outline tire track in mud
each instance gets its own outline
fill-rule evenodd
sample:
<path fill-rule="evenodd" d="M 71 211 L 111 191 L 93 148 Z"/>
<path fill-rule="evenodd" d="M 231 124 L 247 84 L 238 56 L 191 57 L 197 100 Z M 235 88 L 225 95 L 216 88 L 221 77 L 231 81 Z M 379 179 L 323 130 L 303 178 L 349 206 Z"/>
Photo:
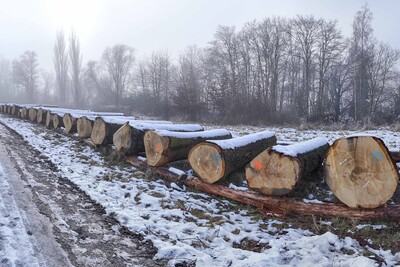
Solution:
<path fill-rule="evenodd" d="M 31 192 L 33 203 L 41 214 L 45 215 L 50 221 L 55 238 L 67 255 L 70 263 L 76 266 L 164 266 L 165 262 L 153 261 L 156 250 L 150 242 L 144 242 L 142 236 L 134 234 L 119 225 L 115 219 L 106 215 L 104 209 L 99 205 L 93 202 L 87 195 L 68 180 L 61 177 L 56 173 L 57 167 L 46 158 L 27 144 L 20 135 L 4 125 L 0 125 L 0 141 L 8 152 L 8 157 L 19 174 L 21 180 L 25 185 L 23 191 L 27 190 Z M 35 236 L 38 241 L 40 248 L 40 236 Z M 34 221 L 34 217 L 27 219 Z M 34 230 L 31 235 L 36 235 Z"/>

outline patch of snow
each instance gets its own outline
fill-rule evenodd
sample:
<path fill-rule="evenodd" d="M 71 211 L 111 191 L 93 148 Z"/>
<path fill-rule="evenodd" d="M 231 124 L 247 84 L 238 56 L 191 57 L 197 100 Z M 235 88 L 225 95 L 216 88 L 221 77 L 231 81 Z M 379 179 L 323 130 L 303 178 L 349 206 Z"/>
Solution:
<path fill-rule="evenodd" d="M 272 151 L 273 150 L 288 156 L 295 157 L 299 155 L 299 154 L 303 154 L 315 149 L 324 145 L 329 145 L 328 140 L 324 137 L 317 137 L 317 138 L 289 145 L 277 145 L 272 147 Z"/>
<path fill-rule="evenodd" d="M 217 145 L 223 149 L 233 149 L 237 147 L 241 147 L 249 144 L 254 143 L 262 139 L 264 139 L 272 137 L 276 134 L 275 133 L 270 131 L 262 131 L 264 132 L 259 132 L 243 136 L 230 139 L 220 140 L 207 140 L 207 142 L 213 143 Z"/>
<path fill-rule="evenodd" d="M 176 168 L 172 167 L 171 166 L 168 170 L 171 172 L 176 174 L 180 176 L 181 175 L 185 174 L 185 172 Z"/>
<path fill-rule="evenodd" d="M 161 135 L 161 136 L 165 136 L 179 138 L 209 138 L 230 135 L 229 131 L 225 129 L 214 129 L 212 130 L 203 131 L 197 132 L 177 132 L 166 130 L 156 130 L 155 132 Z"/>
<path fill-rule="evenodd" d="M 364 224 L 360 224 L 355 227 L 359 230 L 363 229 L 367 227 L 370 227 L 374 229 L 375 230 L 387 228 L 387 226 L 385 225 L 380 224 L 380 225 Z"/>

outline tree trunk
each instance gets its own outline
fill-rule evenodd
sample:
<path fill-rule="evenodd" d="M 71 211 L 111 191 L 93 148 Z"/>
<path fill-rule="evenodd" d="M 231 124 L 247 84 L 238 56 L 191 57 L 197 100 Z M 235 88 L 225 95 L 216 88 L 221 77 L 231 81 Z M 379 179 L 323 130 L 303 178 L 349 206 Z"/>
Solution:
<path fill-rule="evenodd" d="M 131 122 L 135 124 L 140 123 L 153 124 L 173 124 L 168 121 L 146 121 L 134 120 L 134 118 L 128 117 L 117 118 L 109 117 L 99 117 L 95 119 L 93 126 L 91 137 L 92 141 L 95 145 L 105 145 L 113 143 L 113 136 L 116 131 L 121 127 L 128 122 Z"/>
<path fill-rule="evenodd" d="M 24 107 L 21 108 L 21 118 L 24 119 L 28 119 L 29 112 L 28 108 L 24 106 Z"/>
<path fill-rule="evenodd" d="M 19 117 L 21 106 L 17 105 L 14 104 L 12 107 L 12 109 L 11 114 L 15 116 Z"/>
<path fill-rule="evenodd" d="M 353 136 L 353 137 L 337 139 L 329 150 L 324 163 L 325 175 L 326 182 L 332 191 L 342 202 L 350 207 L 375 208 L 387 202 L 393 195 L 398 184 L 399 178 L 396 165 L 391 157 L 387 148 L 382 140 L 376 137 L 368 136 Z"/>
<path fill-rule="evenodd" d="M 45 124 L 47 128 L 49 128 L 53 127 L 53 118 L 52 118 L 54 114 L 50 112 L 52 111 L 48 110 L 46 112 L 46 119 Z"/>
<path fill-rule="evenodd" d="M 246 136 L 225 140 L 209 141 L 198 144 L 190 151 L 188 156 L 189 162 L 192 168 L 200 177 L 202 179 L 208 183 L 213 183 L 225 178 L 234 171 L 241 168 L 264 150 L 276 144 L 276 138 L 273 132 L 265 131 L 259 133 L 251 134 Z"/>
<path fill-rule="evenodd" d="M 52 117 L 53 128 L 56 129 L 63 127 L 64 127 L 63 119 L 63 115 L 62 115 L 55 113 Z"/>
<path fill-rule="evenodd" d="M 77 132 L 77 118 L 72 116 L 70 113 L 65 113 L 63 116 L 63 122 L 65 130 L 68 133 L 73 133 Z"/>
<path fill-rule="evenodd" d="M 36 121 L 37 117 L 37 108 L 35 108 L 31 107 L 30 109 L 29 107 L 29 113 L 28 111 L 29 118 L 32 122 Z"/>
<path fill-rule="evenodd" d="M 179 133 L 165 130 L 155 131 L 149 131 L 144 134 L 144 144 L 146 153 L 147 163 L 151 166 L 162 166 L 170 162 L 185 159 L 186 160 L 190 150 L 196 145 L 207 140 L 219 140 L 233 138 L 230 132 L 224 129 L 217 129 L 208 131 L 191 133 L 193 132 Z"/>
<path fill-rule="evenodd" d="M 152 124 L 147 122 L 143 123 L 131 121 L 118 129 L 113 136 L 113 143 L 117 151 L 124 153 L 128 155 L 136 155 L 140 152 L 145 151 L 144 136 L 147 131 L 156 130 L 166 130 L 178 132 L 192 132 L 203 131 L 204 129 L 203 127 L 197 124 Z"/>
<path fill-rule="evenodd" d="M 322 167 L 322 163 L 329 148 L 329 142 L 324 138 L 316 138 L 307 141 L 285 146 L 278 145 L 263 151 L 248 164 L 246 168 L 246 179 L 250 188 L 257 189 L 263 193 L 269 195 L 284 195 L 292 191 L 301 179 L 305 177 L 319 167 Z"/>
<path fill-rule="evenodd" d="M 42 124 L 44 124 L 46 120 L 46 110 L 42 109 L 44 108 L 39 108 L 37 111 L 37 123 Z"/>
<path fill-rule="evenodd" d="M 77 130 L 79 138 L 89 138 L 91 135 L 95 118 L 90 117 L 86 116 L 81 116 L 77 121 Z"/>
<path fill-rule="evenodd" d="M 150 167 L 143 161 L 133 156 L 129 156 L 126 160 L 135 167 L 142 170 L 149 170 L 154 174 L 162 178 L 167 181 L 179 184 L 183 184 L 189 187 L 206 193 L 220 196 L 249 205 L 257 207 L 262 214 L 268 217 L 272 215 L 280 217 L 291 216 L 302 216 L 306 215 L 311 216 L 317 216 L 325 218 L 345 218 L 357 220 L 372 221 L 370 220 L 379 221 L 386 220 L 396 222 L 400 222 L 400 205 L 394 205 L 372 209 L 356 209 L 347 207 L 341 204 L 325 203 L 318 204 L 310 203 L 306 203 L 301 200 L 272 196 L 263 195 L 250 190 L 246 191 L 232 189 L 222 185 L 214 184 L 209 184 L 194 176 L 180 175 L 172 172 L 165 168 L 159 167 Z"/>

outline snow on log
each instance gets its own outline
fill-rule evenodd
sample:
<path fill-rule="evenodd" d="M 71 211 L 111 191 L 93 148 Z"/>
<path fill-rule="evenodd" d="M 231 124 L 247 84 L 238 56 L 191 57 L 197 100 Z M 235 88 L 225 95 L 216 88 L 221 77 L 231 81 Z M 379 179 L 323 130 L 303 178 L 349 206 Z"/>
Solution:
<path fill-rule="evenodd" d="M 135 120 L 129 117 L 115 118 L 117 117 L 97 117 L 94 122 L 91 137 L 93 143 L 97 145 L 104 145 L 113 143 L 113 136 L 116 131 L 122 126 L 127 123 L 131 122 L 135 124 L 138 123 L 161 124 L 172 124 L 172 122 L 166 121 L 145 121 Z"/>
<path fill-rule="evenodd" d="M 144 136 L 147 131 L 158 130 L 166 130 L 178 132 L 193 132 L 204 131 L 203 127 L 197 124 L 161 124 L 144 122 L 130 121 L 121 127 L 114 133 L 113 138 L 113 143 L 117 151 L 129 155 L 136 155 L 140 152 L 145 151 Z"/>
<path fill-rule="evenodd" d="M 78 119 L 83 116 L 89 116 L 93 118 L 93 122 L 96 117 L 101 116 L 123 117 L 124 115 L 123 113 L 119 113 L 99 112 L 93 112 L 89 111 L 85 112 L 81 111 L 83 112 L 65 113 L 63 116 L 63 121 L 65 129 L 67 133 L 73 133 L 77 132 L 77 129 Z"/>
<path fill-rule="evenodd" d="M 375 208 L 386 203 L 393 195 L 398 184 L 399 178 L 396 165 L 391 157 L 387 148 L 382 140 L 376 137 L 370 136 L 353 136 L 337 139 L 328 151 L 324 164 L 326 182 L 336 197 L 349 207 Z"/>
<path fill-rule="evenodd" d="M 250 188 L 256 189 L 267 195 L 284 195 L 292 191 L 302 178 L 314 171 L 317 167 L 322 167 L 322 163 L 329 148 L 329 144 L 327 138 L 318 137 L 313 139 L 306 141 L 289 145 L 277 145 L 263 151 L 250 162 L 246 167 L 246 179 Z"/>
<path fill-rule="evenodd" d="M 202 132 L 174 132 L 166 130 L 149 131 L 144 134 L 144 143 L 147 161 L 150 166 L 162 166 L 170 162 L 185 159 L 187 159 L 190 149 L 196 145 L 207 140 L 219 140 L 233 138 L 230 132 L 224 129 L 216 129 Z"/>
<path fill-rule="evenodd" d="M 213 183 L 225 178 L 234 171 L 241 168 L 264 150 L 276 144 L 276 138 L 274 133 L 269 131 L 265 131 L 240 137 L 224 140 L 208 140 L 205 142 L 198 144 L 190 150 L 188 158 L 192 168 L 199 177 L 208 183 Z"/>

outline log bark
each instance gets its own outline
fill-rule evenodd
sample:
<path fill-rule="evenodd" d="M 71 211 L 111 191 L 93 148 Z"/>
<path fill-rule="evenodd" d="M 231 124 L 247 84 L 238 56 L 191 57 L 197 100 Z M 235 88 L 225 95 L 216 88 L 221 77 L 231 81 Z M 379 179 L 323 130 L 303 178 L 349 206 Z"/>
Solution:
<path fill-rule="evenodd" d="M 77 132 L 77 118 L 73 116 L 69 113 L 65 113 L 63 116 L 63 122 L 65 130 L 68 133 L 73 133 Z"/>
<path fill-rule="evenodd" d="M 136 155 L 141 152 L 145 152 L 144 136 L 147 131 L 156 130 L 167 130 L 179 132 L 199 132 L 204 130 L 204 128 L 197 124 L 151 124 L 146 122 L 144 123 L 134 121 L 130 121 L 121 127 L 114 133 L 113 138 L 113 143 L 117 151 L 123 153 L 127 155 Z"/>
<path fill-rule="evenodd" d="M 152 167 L 147 165 L 146 161 L 141 160 L 134 156 L 128 156 L 125 161 L 142 170 L 150 170 L 153 174 L 157 175 L 167 181 L 179 184 L 183 184 L 189 187 L 206 193 L 220 196 L 249 205 L 257 207 L 262 215 L 267 217 L 272 216 L 284 217 L 288 216 L 316 216 L 326 218 L 345 218 L 366 221 L 380 221 L 385 220 L 395 222 L 400 222 L 400 205 L 390 205 L 373 209 L 350 208 L 342 204 L 326 203 L 314 204 L 316 203 L 306 203 L 301 200 L 282 197 L 264 195 L 250 190 L 246 191 L 241 191 L 229 188 L 225 186 L 216 184 L 209 184 L 196 177 L 184 175 L 180 176 L 162 167 Z"/>
<path fill-rule="evenodd" d="M 192 168 L 199 177 L 208 183 L 214 183 L 222 179 L 224 179 L 234 171 L 239 169 L 252 160 L 256 156 L 264 150 L 276 144 L 276 138 L 273 132 L 266 131 L 241 137 L 225 140 L 209 141 L 198 144 L 190 151 L 188 156 L 189 162 Z"/>
<path fill-rule="evenodd" d="M 37 117 L 37 108 L 32 107 L 30 108 L 29 109 L 28 114 L 29 118 L 32 122 L 36 121 Z"/>
<path fill-rule="evenodd" d="M 350 207 L 375 208 L 386 203 L 393 195 L 398 184 L 399 178 L 396 165 L 391 157 L 387 148 L 382 140 L 376 137 L 368 136 L 353 136 L 336 140 L 329 150 L 324 163 L 325 178 L 328 185 L 337 198 Z"/>
<path fill-rule="evenodd" d="M 400 151 L 390 151 L 390 154 L 392 158 L 395 162 L 400 162 Z"/>
<path fill-rule="evenodd" d="M 196 145 L 207 140 L 219 140 L 233 138 L 230 132 L 224 129 L 217 129 L 208 131 L 192 133 L 179 133 L 166 130 L 152 131 L 146 132 L 144 136 L 144 143 L 148 165 L 153 166 L 162 166 L 170 162 L 180 160 L 187 159 L 190 150 Z"/>
<path fill-rule="evenodd" d="M 38 108 L 37 113 L 37 120 L 36 118 L 37 123 L 42 124 L 44 124 L 46 120 L 46 114 L 47 116 L 46 110 L 42 108 Z"/>
<path fill-rule="evenodd" d="M 265 150 L 253 159 L 246 167 L 246 179 L 250 188 L 256 189 L 267 195 L 274 195 L 278 196 L 287 194 L 294 190 L 301 180 L 318 168 L 322 167 L 322 163 L 328 150 L 329 146 L 328 140 L 324 138 L 317 138 L 307 141 L 284 146 L 278 145 Z"/>
<path fill-rule="evenodd" d="M 168 121 L 145 121 L 135 120 L 131 118 L 127 117 L 119 118 L 97 117 L 94 122 L 91 137 L 93 143 L 97 145 L 105 145 L 113 143 L 113 136 L 116 131 L 125 124 L 131 122 L 135 124 L 138 123 L 146 123 L 169 124 L 173 124 Z"/>
<path fill-rule="evenodd" d="M 63 127 L 64 127 L 63 119 L 63 115 L 62 115 L 55 113 L 54 115 L 53 113 L 52 120 L 53 128 L 56 129 Z"/>
<path fill-rule="evenodd" d="M 89 138 L 91 135 L 93 127 L 93 124 L 95 119 L 91 119 L 90 117 L 85 116 L 81 116 L 77 121 L 77 130 L 79 138 Z"/>

